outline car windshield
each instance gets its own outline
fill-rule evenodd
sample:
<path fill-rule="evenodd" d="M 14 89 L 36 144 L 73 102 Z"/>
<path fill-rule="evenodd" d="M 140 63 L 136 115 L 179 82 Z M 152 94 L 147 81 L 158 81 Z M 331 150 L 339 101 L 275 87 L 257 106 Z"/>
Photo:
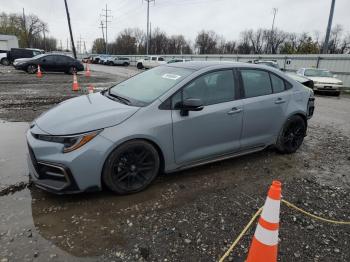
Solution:
<path fill-rule="evenodd" d="M 32 58 L 36 58 L 35 59 L 43 57 L 47 55 L 48 54 L 40 54 L 35 56 Z"/>
<path fill-rule="evenodd" d="M 306 69 L 304 74 L 305 76 L 314 77 L 333 77 L 332 73 L 331 72 L 327 70 L 313 69 Z"/>
<path fill-rule="evenodd" d="M 116 85 L 109 90 L 110 95 L 124 98 L 128 100 L 132 103 L 136 105 L 140 105 L 144 106 L 149 104 L 159 97 L 174 86 L 192 73 L 193 71 L 189 69 L 172 67 L 164 66 L 160 66 L 155 68 L 139 74 L 120 83 Z"/>

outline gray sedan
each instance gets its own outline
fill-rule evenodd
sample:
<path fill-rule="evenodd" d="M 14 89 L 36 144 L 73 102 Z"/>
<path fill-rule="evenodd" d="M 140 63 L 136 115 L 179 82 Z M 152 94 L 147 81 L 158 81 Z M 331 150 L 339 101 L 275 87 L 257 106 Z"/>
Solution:
<path fill-rule="evenodd" d="M 28 162 L 32 179 L 38 187 L 57 193 L 71 193 L 100 190 L 104 184 L 111 190 L 119 194 L 133 193 L 145 189 L 155 178 L 161 172 L 167 173 L 258 151 L 273 145 L 282 153 L 293 153 L 299 148 L 306 133 L 308 119 L 312 116 L 314 108 L 313 91 L 271 67 L 242 63 L 214 62 L 188 62 L 164 65 L 144 72 L 99 93 L 85 95 L 65 101 L 42 115 L 33 122 L 27 133 L 29 152 Z"/>

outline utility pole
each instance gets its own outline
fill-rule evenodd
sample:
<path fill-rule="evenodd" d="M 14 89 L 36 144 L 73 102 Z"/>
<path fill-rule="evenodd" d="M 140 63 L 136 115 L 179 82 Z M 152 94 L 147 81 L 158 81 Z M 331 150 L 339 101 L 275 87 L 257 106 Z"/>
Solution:
<path fill-rule="evenodd" d="M 25 40 L 26 42 L 28 48 L 29 46 L 27 34 L 26 22 L 25 11 L 23 7 L 22 11 L 23 11 L 22 17 L 23 21 L 23 27 L 25 38 Z"/>
<path fill-rule="evenodd" d="M 270 45 L 271 49 L 271 54 L 273 51 L 273 38 L 274 30 L 275 18 L 278 11 L 278 8 L 273 8 L 272 10 L 273 14 L 273 18 L 271 30 L 270 44 L 271 46 Z"/>
<path fill-rule="evenodd" d="M 155 0 L 143 0 L 147 2 L 147 32 L 146 47 L 146 53 L 148 56 L 149 52 L 149 12 L 150 2 L 154 2 L 155 4 Z"/>
<path fill-rule="evenodd" d="M 109 15 L 109 12 L 111 12 L 111 10 L 107 8 L 107 4 L 106 3 L 106 8 L 101 10 L 104 12 L 101 16 L 105 18 L 105 31 L 106 29 L 105 34 L 105 53 L 108 54 L 108 23 L 109 23 L 112 22 L 107 19 L 113 16 Z"/>
<path fill-rule="evenodd" d="M 67 18 L 70 34 L 72 48 L 73 54 L 75 59 L 77 59 L 76 51 L 75 47 L 74 42 L 72 31 L 71 25 L 69 12 L 67 2 L 67 0 L 64 0 L 65 4 L 66 14 L 67 14 Z"/>
<path fill-rule="evenodd" d="M 104 33 L 104 26 L 103 21 L 99 21 L 101 22 L 101 26 L 100 27 L 102 31 L 103 40 L 105 47 L 105 49 L 107 49 Z"/>
<path fill-rule="evenodd" d="M 323 50 L 322 53 L 327 54 L 328 52 L 328 47 L 329 39 L 331 31 L 333 16 L 334 14 L 335 0 L 332 0 L 330 11 L 328 22 L 326 34 L 325 41 L 323 46 Z"/>

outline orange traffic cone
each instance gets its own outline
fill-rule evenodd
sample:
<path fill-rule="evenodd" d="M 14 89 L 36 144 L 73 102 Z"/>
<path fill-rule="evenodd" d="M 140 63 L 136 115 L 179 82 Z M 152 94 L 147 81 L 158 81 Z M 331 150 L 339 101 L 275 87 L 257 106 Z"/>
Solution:
<path fill-rule="evenodd" d="M 77 79 L 76 73 L 74 71 L 73 76 L 73 80 L 72 91 L 79 91 L 80 89 Z"/>
<path fill-rule="evenodd" d="M 263 208 L 253 239 L 251 244 L 246 262 L 277 262 L 278 233 L 279 225 L 279 220 L 281 193 L 281 183 L 278 181 L 274 181 L 270 187 L 266 201 Z"/>
<path fill-rule="evenodd" d="M 91 83 L 88 87 L 88 93 L 90 94 L 94 93 L 94 88 Z"/>
<path fill-rule="evenodd" d="M 89 66 L 89 59 L 88 62 L 86 64 L 86 70 L 85 75 L 86 77 L 90 77 L 91 75 L 90 69 Z"/>
<path fill-rule="evenodd" d="M 40 65 L 38 65 L 37 72 L 37 78 L 41 78 L 42 76 L 42 71 L 41 73 Z"/>

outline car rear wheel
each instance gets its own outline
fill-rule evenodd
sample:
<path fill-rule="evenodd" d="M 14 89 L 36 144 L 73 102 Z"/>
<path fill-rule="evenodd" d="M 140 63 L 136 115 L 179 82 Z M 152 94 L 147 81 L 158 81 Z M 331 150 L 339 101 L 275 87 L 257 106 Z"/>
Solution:
<path fill-rule="evenodd" d="M 118 194 L 128 194 L 138 192 L 146 188 L 155 178 L 159 172 L 160 164 L 160 159 L 157 150 L 149 143 L 143 140 L 134 140 L 123 144 L 112 152 L 106 161 L 103 172 L 102 177 L 103 182 L 109 189 Z"/>
<path fill-rule="evenodd" d="M 143 64 L 142 63 L 138 63 L 137 66 L 138 69 L 143 69 Z"/>
<path fill-rule="evenodd" d="M 307 130 L 306 124 L 304 120 L 301 116 L 295 115 L 294 115 L 287 120 L 282 129 L 277 140 L 276 146 L 278 151 L 281 153 L 287 153 L 287 154 L 296 152 L 296 151 L 301 145 L 304 139 L 306 132 L 306 128 Z"/>
<path fill-rule="evenodd" d="M 36 73 L 37 69 L 37 66 L 35 65 L 29 65 L 28 64 L 27 69 L 26 71 L 30 74 L 32 74 Z"/>
<path fill-rule="evenodd" d="M 11 63 L 10 62 L 7 58 L 3 58 L 2 60 L 1 58 L 1 64 L 5 66 L 7 66 Z"/>
<path fill-rule="evenodd" d="M 129 64 L 125 62 L 123 65 L 126 66 L 130 65 Z"/>

